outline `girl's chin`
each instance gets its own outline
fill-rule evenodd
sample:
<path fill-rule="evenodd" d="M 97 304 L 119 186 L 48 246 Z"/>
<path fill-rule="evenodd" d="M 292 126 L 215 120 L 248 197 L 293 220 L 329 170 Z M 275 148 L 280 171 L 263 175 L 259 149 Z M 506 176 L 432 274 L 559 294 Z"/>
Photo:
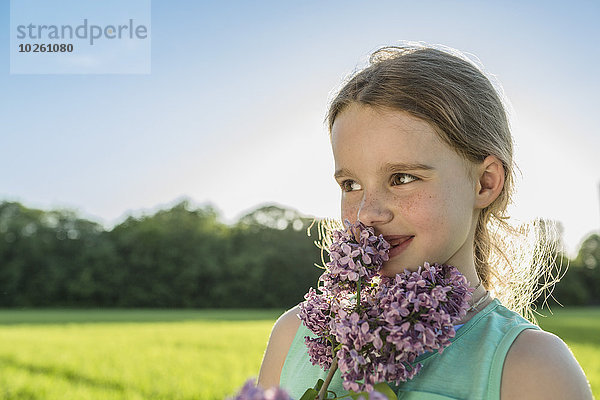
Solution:
<path fill-rule="evenodd" d="M 418 267 L 414 268 L 410 268 L 398 266 L 386 265 L 386 263 L 384 263 L 381 270 L 379 272 L 380 275 L 390 277 L 394 277 L 398 274 L 404 273 L 406 269 L 410 272 L 416 272 L 418 269 Z"/>

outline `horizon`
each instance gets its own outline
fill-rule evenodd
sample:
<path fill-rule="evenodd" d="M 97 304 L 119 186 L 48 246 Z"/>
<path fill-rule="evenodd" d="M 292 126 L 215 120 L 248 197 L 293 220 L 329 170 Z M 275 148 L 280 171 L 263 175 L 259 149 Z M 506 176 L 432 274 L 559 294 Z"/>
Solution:
<path fill-rule="evenodd" d="M 110 231 L 120 224 L 124 222 L 129 218 L 140 219 L 153 216 L 159 211 L 168 210 L 181 203 L 187 201 L 190 207 L 185 209 L 192 211 L 198 209 L 203 209 L 210 207 L 216 211 L 218 221 L 230 227 L 236 224 L 243 217 L 263 207 L 274 206 L 293 211 L 298 213 L 300 217 L 318 220 L 332 217 L 324 216 L 319 216 L 303 213 L 302 211 L 290 206 L 275 202 L 263 202 L 247 209 L 230 218 L 226 217 L 218 205 L 210 202 L 205 202 L 199 203 L 189 196 L 184 195 L 176 198 L 169 202 L 156 205 L 153 207 L 134 210 L 127 210 L 119 217 L 111 221 L 106 221 L 97 216 L 86 214 L 77 208 L 57 206 L 57 207 L 48 209 L 35 207 L 17 200 L 0 199 L 0 203 L 6 201 L 15 201 L 28 208 L 34 208 L 45 212 L 67 210 L 73 212 L 80 218 L 97 223 L 102 226 L 105 231 Z M 571 251 L 564 241 L 564 236 L 559 238 L 563 245 L 562 251 L 571 259 L 575 258 L 581 247 L 582 243 L 592 235 L 600 235 L 600 231 L 596 230 L 591 230 L 580 239 L 576 247 Z M 558 220 L 545 219 L 545 221 L 557 224 L 556 228 L 559 230 L 563 229 L 562 222 Z M 518 223 L 533 223 L 538 217 L 525 221 L 521 221 Z M 510 218 L 507 222 L 511 223 Z"/>

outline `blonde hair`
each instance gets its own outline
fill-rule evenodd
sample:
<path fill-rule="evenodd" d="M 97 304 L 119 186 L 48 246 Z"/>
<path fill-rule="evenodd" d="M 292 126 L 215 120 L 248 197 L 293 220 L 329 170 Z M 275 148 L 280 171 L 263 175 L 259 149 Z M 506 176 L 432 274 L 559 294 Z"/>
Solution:
<path fill-rule="evenodd" d="M 504 186 L 498 197 L 480 212 L 476 227 L 473 248 L 476 272 L 484 288 L 488 290 L 506 306 L 532 322 L 537 323 L 531 307 L 533 302 L 558 279 L 554 276 L 555 256 L 557 248 L 556 227 L 544 220 L 537 220 L 515 227 L 507 222 L 506 208 L 512 202 L 516 165 L 513 159 L 513 142 L 505 104 L 508 104 L 499 83 L 492 83 L 481 67 L 457 50 L 441 46 L 433 46 L 412 43 L 399 46 L 384 46 L 370 55 L 368 66 L 351 74 L 331 101 L 326 117 L 330 139 L 335 118 L 351 104 L 356 103 L 382 109 L 401 110 L 430 123 L 440 138 L 467 161 L 480 164 L 488 155 L 494 155 L 501 161 L 505 172 Z M 320 223 L 319 233 L 321 250 L 328 248 L 331 230 L 342 228 L 341 222 L 329 219 Z"/>

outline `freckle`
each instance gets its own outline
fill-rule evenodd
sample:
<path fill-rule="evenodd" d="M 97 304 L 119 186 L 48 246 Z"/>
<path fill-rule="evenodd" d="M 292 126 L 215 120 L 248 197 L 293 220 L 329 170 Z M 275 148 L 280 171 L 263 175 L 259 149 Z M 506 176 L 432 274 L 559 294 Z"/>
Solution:
<path fill-rule="evenodd" d="M 422 200 L 423 196 L 424 195 L 419 194 L 418 195 L 411 197 L 407 200 L 399 200 L 400 203 L 403 208 L 407 211 L 411 210 L 412 208 Z"/>

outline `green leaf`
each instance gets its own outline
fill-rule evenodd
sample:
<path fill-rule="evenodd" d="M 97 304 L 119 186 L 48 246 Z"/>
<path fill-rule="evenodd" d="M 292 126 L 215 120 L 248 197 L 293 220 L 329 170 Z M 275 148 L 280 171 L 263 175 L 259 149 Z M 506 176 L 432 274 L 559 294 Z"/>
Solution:
<path fill-rule="evenodd" d="M 368 399 L 368 397 L 369 397 L 367 392 L 361 392 L 357 393 L 353 391 L 350 391 L 348 395 L 353 399 L 356 400 L 360 398 L 361 396 L 364 398 Z"/>
<path fill-rule="evenodd" d="M 318 394 L 318 391 L 313 388 L 310 388 L 306 390 L 306 391 L 299 400 L 315 400 Z"/>
<path fill-rule="evenodd" d="M 395 392 L 384 382 L 382 382 L 375 385 L 374 386 L 374 390 L 375 390 L 381 393 L 386 396 L 389 400 L 398 400 Z"/>
<path fill-rule="evenodd" d="M 319 392 L 324 383 L 324 381 L 323 379 L 319 379 L 315 385 L 314 388 L 317 392 Z"/>

